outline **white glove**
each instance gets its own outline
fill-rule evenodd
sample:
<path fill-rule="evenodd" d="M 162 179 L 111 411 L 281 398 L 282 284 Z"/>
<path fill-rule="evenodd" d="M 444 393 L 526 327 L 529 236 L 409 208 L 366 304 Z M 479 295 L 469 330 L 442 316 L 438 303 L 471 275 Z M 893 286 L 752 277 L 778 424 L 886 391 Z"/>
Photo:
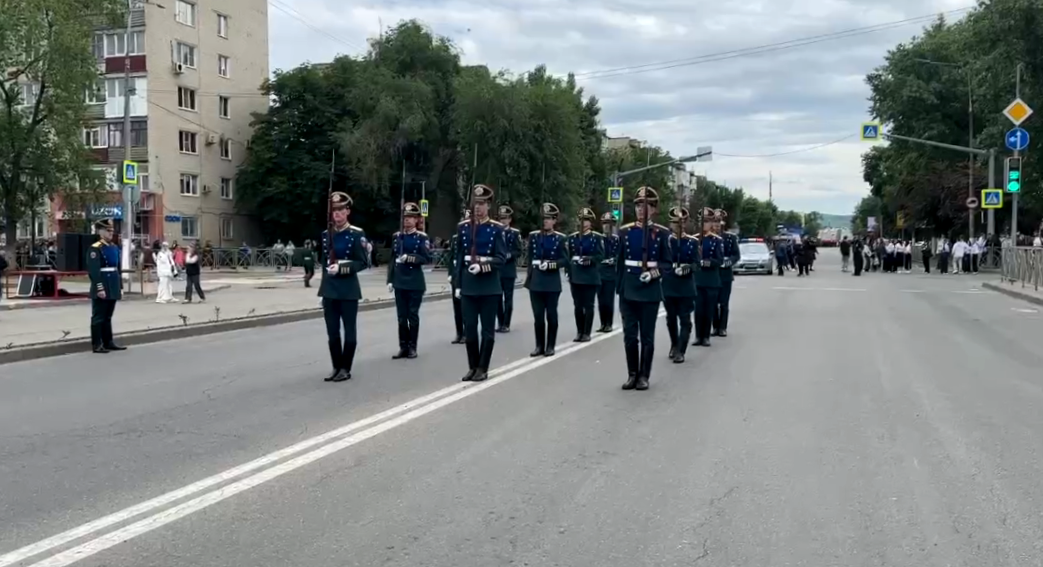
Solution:
<path fill-rule="evenodd" d="M 453 278 L 451 275 L 447 277 L 447 282 L 452 283 L 453 279 Z"/>
<path fill-rule="evenodd" d="M 396 263 L 397 263 L 401 264 L 405 262 L 406 258 L 406 256 L 407 255 L 403 254 L 396 258 Z"/>
<path fill-rule="evenodd" d="M 461 295 L 461 291 L 460 289 L 456 289 L 454 292 L 454 296 L 456 299 L 460 299 Z"/>
<path fill-rule="evenodd" d="M 471 264 L 468 268 L 468 272 L 472 274 L 472 275 L 476 275 L 480 273 L 481 271 L 481 266 L 478 264 Z"/>
<path fill-rule="evenodd" d="M 393 293 L 394 292 L 394 288 L 393 284 L 389 283 L 388 282 L 387 287 L 389 293 Z"/>
<path fill-rule="evenodd" d="M 680 276 L 684 276 L 685 272 L 684 267 L 680 266 L 676 267 L 674 270 L 675 275 Z"/>
<path fill-rule="evenodd" d="M 544 261 L 539 264 L 538 269 L 542 271 L 545 271 L 549 269 L 549 262 L 545 261 Z"/>
<path fill-rule="evenodd" d="M 339 266 L 335 264 L 332 264 L 327 266 L 327 273 L 331 275 L 335 275 L 339 273 Z"/>
<path fill-rule="evenodd" d="M 649 283 L 652 279 L 652 275 L 650 272 L 646 271 L 640 274 L 639 279 L 642 283 Z"/>

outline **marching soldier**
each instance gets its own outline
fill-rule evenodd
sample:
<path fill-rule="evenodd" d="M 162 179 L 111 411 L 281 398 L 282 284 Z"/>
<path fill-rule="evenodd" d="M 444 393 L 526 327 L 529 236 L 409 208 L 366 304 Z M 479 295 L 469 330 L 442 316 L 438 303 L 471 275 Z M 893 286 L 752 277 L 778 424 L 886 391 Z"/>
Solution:
<path fill-rule="evenodd" d="M 452 293 L 452 300 L 454 320 L 456 335 L 451 344 L 465 344 L 463 325 L 462 306 L 460 297 L 456 292 L 459 287 L 459 281 L 457 275 L 457 264 L 456 255 L 459 245 L 459 230 L 450 239 L 448 254 L 449 254 L 448 267 L 449 275 L 448 279 Z M 470 210 L 464 209 L 462 216 L 462 221 L 467 221 L 470 217 Z"/>
<path fill-rule="evenodd" d="M 345 192 L 334 192 L 329 196 L 332 220 L 332 230 L 323 231 L 322 259 L 325 265 L 318 294 L 321 298 L 328 339 L 329 352 L 334 371 L 325 381 L 340 382 L 350 379 L 357 343 L 357 322 L 358 306 L 362 296 L 358 273 L 369 267 L 369 251 L 364 231 L 348 222 L 352 200 Z M 341 341 L 341 326 L 344 330 L 343 345 Z"/>
<path fill-rule="evenodd" d="M 496 331 L 503 333 L 509 332 L 513 313 L 513 299 L 517 277 L 517 260 L 522 254 L 522 237 L 519 230 L 511 226 L 513 211 L 509 205 L 500 205 L 498 212 L 499 221 L 504 227 L 504 232 L 506 243 L 507 257 L 504 264 L 500 269 L 500 278 L 502 293 L 498 309 L 498 317 L 499 325 Z"/>
<path fill-rule="evenodd" d="M 304 269 L 304 287 L 309 288 L 311 287 L 311 280 L 313 279 L 315 272 L 315 254 L 313 245 L 311 240 L 305 240 L 304 247 L 302 253 L 302 265 Z"/>
<path fill-rule="evenodd" d="M 483 381 L 488 378 L 488 371 L 495 342 L 494 326 L 502 290 L 498 273 L 508 257 L 502 224 L 489 218 L 489 203 L 494 193 L 489 187 L 479 184 L 472 189 L 471 199 L 474 217 L 458 224 L 457 232 L 459 243 L 456 253 L 457 264 L 456 269 L 459 286 L 453 294 L 461 297 L 469 370 L 462 381 Z M 481 342 L 479 342 L 479 321 L 481 325 Z"/>
<path fill-rule="evenodd" d="M 554 356 L 558 329 L 558 304 L 562 290 L 561 278 L 559 271 L 568 265 L 567 238 L 563 233 L 554 230 L 560 212 L 557 206 L 551 203 L 544 203 L 542 207 L 542 229 L 531 232 L 528 238 L 528 264 L 525 288 L 529 290 L 530 302 L 533 310 L 536 347 L 530 356 Z"/>
<path fill-rule="evenodd" d="M 727 212 L 719 209 L 715 211 L 716 222 L 715 227 L 716 233 L 722 237 L 723 262 L 719 271 L 720 275 L 721 286 L 713 319 L 713 335 L 726 338 L 730 311 L 730 300 L 734 278 L 733 268 L 734 264 L 740 261 L 741 257 L 738 239 L 735 235 L 724 231 L 727 225 Z"/>
<path fill-rule="evenodd" d="M 697 292 L 695 316 L 696 322 L 696 340 L 692 346 L 711 346 L 710 337 L 713 314 L 716 309 L 718 295 L 721 285 L 719 269 L 723 261 L 723 245 L 720 237 L 714 231 L 715 211 L 707 207 L 702 211 L 703 232 L 700 242 L 700 264 L 695 276 Z"/>
<path fill-rule="evenodd" d="M 671 270 L 664 273 L 662 285 L 666 312 L 666 321 L 671 347 L 668 357 L 675 363 L 683 363 L 693 326 L 692 317 L 695 305 L 696 293 L 694 275 L 699 259 L 699 241 L 685 231 L 690 212 L 683 207 L 673 207 L 669 212 L 671 224 L 671 250 L 674 261 Z"/>
<path fill-rule="evenodd" d="M 658 195 L 652 187 L 641 187 L 635 195 L 634 202 L 638 221 L 620 227 L 620 248 L 617 260 L 617 288 L 620 298 L 620 311 L 623 321 L 624 343 L 629 379 L 621 386 L 625 390 L 648 390 L 654 352 L 655 328 L 659 306 L 663 298 L 661 283 L 661 270 L 670 269 L 672 258 L 669 241 L 669 229 L 651 222 L 658 206 Z"/>
<path fill-rule="evenodd" d="M 391 358 L 396 359 L 417 357 L 417 345 L 420 319 L 419 313 L 426 286 L 425 276 L 422 267 L 430 262 L 431 258 L 429 236 L 416 228 L 421 212 L 418 205 L 410 202 L 404 204 L 403 219 L 404 230 L 394 234 L 392 248 L 393 261 L 388 263 L 387 281 L 388 291 L 394 293 L 398 320 L 399 351 Z"/>
<path fill-rule="evenodd" d="M 114 343 L 112 324 L 112 317 L 117 303 L 122 296 L 120 264 L 121 254 L 119 246 L 113 243 L 113 223 L 111 219 L 103 219 L 95 222 L 94 227 L 100 239 L 89 248 L 86 260 L 90 283 L 90 294 L 92 311 L 90 324 L 92 347 L 94 353 L 107 353 L 111 351 L 121 351 L 127 349 Z"/>
<path fill-rule="evenodd" d="M 612 332 L 615 308 L 616 268 L 616 263 L 619 247 L 619 237 L 615 232 L 616 221 L 611 212 L 607 212 L 601 218 L 603 231 L 604 257 L 601 261 L 599 267 L 600 284 L 597 295 L 600 325 L 596 332 L 603 333 Z"/>
<path fill-rule="evenodd" d="M 599 274 L 600 264 L 604 257 L 604 244 L 601 235 L 592 229 L 592 224 L 598 218 L 590 208 L 581 208 L 578 217 L 580 225 L 579 230 L 568 237 L 568 252 L 571 257 L 567 269 L 574 306 L 574 314 L 577 332 L 573 342 L 590 342 L 593 324 L 595 299 L 601 283 Z"/>

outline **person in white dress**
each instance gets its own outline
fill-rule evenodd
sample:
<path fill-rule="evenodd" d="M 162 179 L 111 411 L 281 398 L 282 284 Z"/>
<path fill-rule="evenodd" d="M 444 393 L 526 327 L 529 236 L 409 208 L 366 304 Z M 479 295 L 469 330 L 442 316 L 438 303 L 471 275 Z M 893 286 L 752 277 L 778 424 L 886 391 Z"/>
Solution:
<path fill-rule="evenodd" d="M 163 242 L 160 250 L 155 256 L 157 274 L 159 279 L 157 294 L 156 303 L 180 303 L 173 295 L 173 280 L 176 274 L 176 268 L 173 255 L 167 242 Z"/>

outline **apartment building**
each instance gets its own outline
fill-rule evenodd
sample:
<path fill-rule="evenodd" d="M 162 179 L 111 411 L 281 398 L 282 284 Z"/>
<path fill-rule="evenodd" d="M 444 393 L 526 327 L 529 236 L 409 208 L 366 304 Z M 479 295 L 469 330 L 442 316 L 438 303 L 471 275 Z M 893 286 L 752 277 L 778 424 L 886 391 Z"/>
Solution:
<path fill-rule="evenodd" d="M 126 41 L 125 29 L 98 29 L 93 43 L 101 74 L 97 90 L 87 94 L 89 126 L 84 129 L 84 140 L 106 172 L 113 195 L 109 202 L 92 204 L 87 211 L 63 211 L 61 202 L 55 204 L 55 218 L 112 217 L 122 224 L 125 214 L 118 194 L 120 165 L 125 158 L 138 162 L 141 193 L 132 217 L 134 236 L 140 239 L 178 241 L 209 241 L 215 246 L 232 246 L 255 239 L 258 233 L 252 218 L 235 207 L 235 175 L 244 158 L 252 132 L 252 112 L 266 112 L 270 102 L 258 89 L 269 74 L 267 0 L 133 0 L 130 41 Z M 127 52 L 130 64 L 130 153 L 127 157 L 124 146 L 124 71 Z"/>

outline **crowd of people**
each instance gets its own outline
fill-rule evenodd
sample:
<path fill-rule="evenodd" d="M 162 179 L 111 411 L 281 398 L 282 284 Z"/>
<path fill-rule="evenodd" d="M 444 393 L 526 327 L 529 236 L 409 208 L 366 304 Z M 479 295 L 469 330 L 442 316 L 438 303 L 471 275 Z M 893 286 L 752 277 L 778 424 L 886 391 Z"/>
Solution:
<path fill-rule="evenodd" d="M 992 246 L 999 246 L 998 241 L 993 243 L 983 235 L 975 239 L 960 237 L 953 240 L 945 238 L 928 241 L 914 242 L 910 240 L 866 237 L 849 238 L 845 236 L 839 245 L 842 258 L 842 271 L 847 272 L 854 263 L 854 276 L 859 276 L 863 272 L 910 273 L 914 272 L 914 251 L 919 250 L 919 264 L 924 273 L 931 273 L 932 262 L 938 273 L 945 274 L 977 273 L 985 255 Z"/>

